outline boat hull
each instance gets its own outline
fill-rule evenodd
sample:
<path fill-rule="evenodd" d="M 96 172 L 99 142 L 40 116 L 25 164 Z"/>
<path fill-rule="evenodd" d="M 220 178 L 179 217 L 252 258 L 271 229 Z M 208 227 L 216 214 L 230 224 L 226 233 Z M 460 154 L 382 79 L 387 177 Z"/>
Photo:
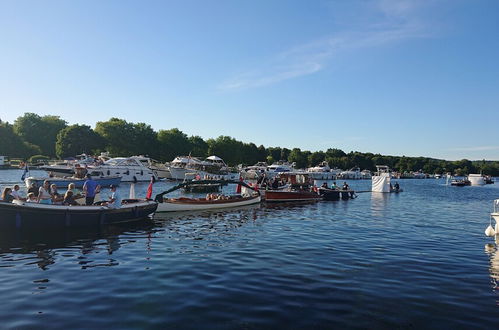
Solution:
<path fill-rule="evenodd" d="M 248 197 L 230 200 L 222 200 L 208 201 L 204 199 L 192 199 L 188 198 L 168 199 L 164 199 L 163 202 L 158 204 L 157 213 L 166 212 L 189 211 L 201 211 L 215 209 L 230 208 L 237 207 L 259 203 L 261 202 L 261 196 L 256 196 L 252 197 Z"/>
<path fill-rule="evenodd" d="M 265 193 L 265 200 L 268 202 L 279 202 L 302 201 L 317 201 L 324 199 L 320 195 L 314 192 L 302 191 L 281 191 L 267 190 Z"/>
<path fill-rule="evenodd" d="M 30 177 L 25 179 L 25 183 L 27 187 L 30 187 L 32 183 L 35 183 L 38 187 L 42 186 L 43 182 L 47 179 L 51 184 L 55 184 L 58 187 L 67 187 L 70 183 L 74 183 L 76 188 L 82 188 L 86 179 L 68 178 L 36 178 Z M 100 178 L 96 177 L 91 178 L 98 183 L 102 187 L 108 187 L 111 185 L 119 186 L 121 182 L 121 177 L 116 176 L 112 177 L 104 177 Z"/>
<path fill-rule="evenodd" d="M 336 201 L 341 199 L 343 200 L 347 200 L 353 198 L 354 198 L 354 194 L 355 194 L 353 190 L 337 190 L 331 189 L 319 188 L 319 193 L 323 198 L 324 200 L 329 201 Z"/>
<path fill-rule="evenodd" d="M 154 201 L 144 201 L 146 200 L 122 205 L 120 209 L 114 209 L 103 206 L 69 206 L 19 202 L 11 203 L 0 202 L 0 226 L 4 228 L 36 228 L 59 227 L 84 227 L 105 225 L 139 220 L 145 218 L 156 211 L 158 203 Z"/>

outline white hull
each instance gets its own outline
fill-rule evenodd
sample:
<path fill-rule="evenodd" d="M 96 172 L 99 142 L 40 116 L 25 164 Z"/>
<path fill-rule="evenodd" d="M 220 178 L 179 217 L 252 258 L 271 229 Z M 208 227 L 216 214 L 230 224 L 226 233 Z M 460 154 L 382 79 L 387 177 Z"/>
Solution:
<path fill-rule="evenodd" d="M 479 174 L 470 174 L 468 177 L 468 179 L 471 183 L 471 185 L 485 185 L 485 180 L 483 176 Z"/>
<path fill-rule="evenodd" d="M 101 165 L 103 166 L 92 167 L 88 167 L 88 173 L 98 171 L 102 172 L 105 176 L 118 176 L 122 177 L 122 182 L 146 181 L 150 181 L 152 176 L 156 179 L 158 178 L 157 174 L 152 170 L 148 168 L 143 168 L 136 166 L 109 166 Z"/>
<path fill-rule="evenodd" d="M 158 207 L 156 212 L 166 212 L 189 211 L 201 211 L 215 209 L 230 208 L 237 207 L 259 203 L 261 202 L 261 196 L 257 196 L 255 197 L 249 198 L 238 201 L 232 201 L 228 200 L 216 201 L 209 203 L 205 202 L 193 203 L 184 203 L 181 201 L 173 199 L 165 199 L 163 203 L 159 203 Z"/>
<path fill-rule="evenodd" d="M 309 175 L 312 179 L 317 180 L 334 180 L 336 179 L 336 175 L 334 173 L 330 172 L 308 172 Z"/>

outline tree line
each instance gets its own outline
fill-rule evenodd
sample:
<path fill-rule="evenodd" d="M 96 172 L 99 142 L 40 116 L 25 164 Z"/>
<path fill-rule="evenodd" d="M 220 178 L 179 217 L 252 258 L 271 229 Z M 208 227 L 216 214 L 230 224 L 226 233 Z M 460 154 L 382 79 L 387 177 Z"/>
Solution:
<path fill-rule="evenodd" d="M 295 162 L 297 168 L 313 167 L 323 161 L 327 161 L 331 167 L 346 169 L 357 167 L 374 171 L 376 165 L 387 165 L 400 173 L 420 171 L 427 173 L 445 173 L 449 172 L 459 175 L 481 172 L 488 175 L 499 176 L 499 161 L 472 161 L 465 159 L 457 161 L 452 161 L 423 157 L 391 156 L 353 151 L 347 153 L 337 148 L 330 148 L 325 151 L 308 151 L 297 148 L 266 147 L 240 141 L 228 136 L 221 136 L 205 140 L 199 136 L 189 136 L 177 128 L 155 131 L 150 125 L 143 123 L 134 123 L 114 117 L 106 121 L 97 122 L 94 129 L 87 125 L 70 125 L 58 116 L 47 115 L 41 116 L 34 113 L 26 113 L 11 123 L 0 121 L 0 154 L 12 158 L 22 158 L 26 160 L 43 156 L 62 159 L 84 153 L 96 155 L 106 151 L 115 156 L 145 155 L 164 162 L 173 160 L 178 155 L 190 155 L 200 157 L 216 155 L 222 158 L 231 166 L 239 164 L 251 165 L 261 161 L 271 163 L 281 160 Z"/>

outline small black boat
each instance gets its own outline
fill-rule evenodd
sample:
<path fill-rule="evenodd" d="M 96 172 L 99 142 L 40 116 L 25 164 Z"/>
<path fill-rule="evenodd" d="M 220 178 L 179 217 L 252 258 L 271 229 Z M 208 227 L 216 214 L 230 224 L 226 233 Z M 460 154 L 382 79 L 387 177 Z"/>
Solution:
<path fill-rule="evenodd" d="M 120 208 L 112 208 L 100 205 L 84 206 L 76 206 L 50 205 L 26 202 L 16 201 L 12 203 L 0 202 L 0 227 L 15 228 L 35 228 L 96 226 L 140 220 L 148 216 L 156 211 L 158 203 L 151 200 L 124 199 Z"/>
<path fill-rule="evenodd" d="M 471 182 L 469 180 L 461 179 L 463 180 L 459 180 L 453 179 L 450 184 L 453 186 L 458 186 L 462 187 L 463 186 L 467 186 L 471 185 Z"/>
<path fill-rule="evenodd" d="M 324 200 L 329 201 L 335 201 L 340 200 L 340 198 L 343 200 L 347 200 L 351 198 L 355 198 L 355 192 L 352 190 L 340 190 L 324 188 L 320 187 L 318 191 L 321 196 L 322 196 Z"/>

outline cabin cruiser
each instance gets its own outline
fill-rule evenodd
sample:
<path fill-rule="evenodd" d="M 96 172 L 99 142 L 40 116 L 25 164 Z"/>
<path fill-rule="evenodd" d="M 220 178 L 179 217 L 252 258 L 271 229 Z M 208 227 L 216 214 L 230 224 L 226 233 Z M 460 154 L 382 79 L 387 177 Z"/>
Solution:
<path fill-rule="evenodd" d="M 207 178 L 229 180 L 235 180 L 239 179 L 239 173 L 230 171 L 229 168 L 221 158 L 216 156 L 212 156 L 208 157 L 204 160 L 200 160 L 199 158 L 188 156 L 178 156 L 171 162 L 170 167 L 171 179 L 178 180 L 193 179 L 197 177 L 203 179 Z"/>
<path fill-rule="evenodd" d="M 309 174 L 312 179 L 317 180 L 331 180 L 336 179 L 336 175 L 332 172 L 327 161 L 323 161 L 318 165 L 314 167 L 311 167 L 306 170 Z"/>
<path fill-rule="evenodd" d="M 246 180 L 251 179 L 258 179 L 260 176 L 264 174 L 268 166 L 269 165 L 265 162 L 258 162 L 258 163 L 252 166 L 244 167 L 246 168 L 241 169 L 240 173 L 242 178 Z"/>
<path fill-rule="evenodd" d="M 362 179 L 362 175 L 359 167 L 354 167 L 350 169 L 351 170 L 341 172 L 340 175 L 341 179 Z"/>
<path fill-rule="evenodd" d="M 288 172 L 290 172 L 294 170 L 295 163 L 290 164 L 287 162 L 280 161 L 275 163 L 274 163 L 266 168 L 266 170 L 265 174 L 268 178 L 272 178 L 276 177 L 279 173 Z"/>
<path fill-rule="evenodd" d="M 72 157 L 63 161 L 53 164 L 40 166 L 39 169 L 46 171 L 52 177 L 59 177 L 72 176 L 75 172 L 75 167 L 79 166 L 84 167 L 96 164 L 96 162 L 103 162 L 109 159 L 108 153 L 102 153 L 97 159 L 91 156 L 84 154 L 78 155 L 74 158 Z"/>
<path fill-rule="evenodd" d="M 372 174 L 370 170 L 362 170 L 361 173 L 361 178 L 364 179 L 370 179 L 372 178 Z"/>
<path fill-rule="evenodd" d="M 103 173 L 104 175 L 111 176 L 122 176 L 122 182 L 150 181 L 152 177 L 157 180 L 158 178 L 156 171 L 150 168 L 151 162 L 150 158 L 142 156 L 133 156 L 131 157 L 120 157 L 112 158 L 106 161 L 102 165 L 92 166 L 88 166 L 87 169 L 90 174 L 97 172 Z"/>

